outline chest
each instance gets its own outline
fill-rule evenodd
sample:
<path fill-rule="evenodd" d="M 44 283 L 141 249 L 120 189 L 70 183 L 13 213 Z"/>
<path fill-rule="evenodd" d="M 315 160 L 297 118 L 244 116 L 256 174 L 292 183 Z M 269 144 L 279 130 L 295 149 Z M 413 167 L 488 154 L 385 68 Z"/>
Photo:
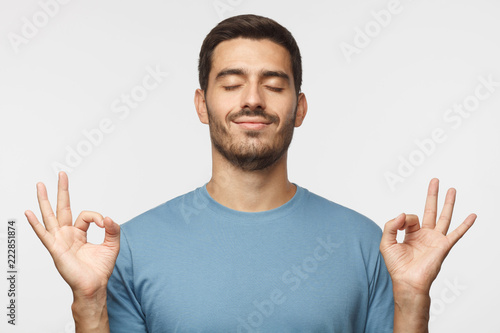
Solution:
<path fill-rule="evenodd" d="M 364 323 L 368 301 L 368 280 L 363 263 L 353 258 L 359 257 L 352 249 L 325 237 L 316 237 L 302 243 L 278 243 L 262 240 L 253 244 L 230 241 L 204 242 L 190 245 L 184 242 L 185 246 L 173 249 L 169 247 L 151 254 L 143 268 L 138 268 L 135 283 L 137 294 L 151 331 L 164 331 L 168 328 L 176 332 L 201 332 L 318 331 L 338 332 L 357 331 L 355 325 Z"/>

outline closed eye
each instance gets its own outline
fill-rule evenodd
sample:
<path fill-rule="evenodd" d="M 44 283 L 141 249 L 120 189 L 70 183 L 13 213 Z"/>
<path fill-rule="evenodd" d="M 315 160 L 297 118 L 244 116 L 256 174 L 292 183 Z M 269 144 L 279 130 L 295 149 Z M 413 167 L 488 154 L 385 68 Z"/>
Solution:
<path fill-rule="evenodd" d="M 275 92 L 280 92 L 284 90 L 283 88 L 274 87 L 270 86 L 267 86 L 268 89 Z"/>
<path fill-rule="evenodd" d="M 283 88 L 276 87 L 270 86 L 266 86 L 266 88 L 274 92 L 281 92 L 285 89 Z M 223 87 L 226 91 L 230 91 L 235 90 L 240 87 L 242 86 L 240 85 L 234 85 L 232 86 L 223 86 Z"/>
<path fill-rule="evenodd" d="M 241 86 L 239 85 L 235 85 L 233 86 L 224 86 L 224 89 L 227 91 L 229 91 L 237 89 L 237 88 Z"/>

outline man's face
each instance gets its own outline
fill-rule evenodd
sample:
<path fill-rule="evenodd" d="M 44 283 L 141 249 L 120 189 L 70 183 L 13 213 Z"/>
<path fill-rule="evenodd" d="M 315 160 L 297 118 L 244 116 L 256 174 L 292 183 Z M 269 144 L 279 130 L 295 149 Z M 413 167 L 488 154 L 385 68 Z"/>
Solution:
<path fill-rule="evenodd" d="M 212 143 L 219 153 L 234 165 L 246 171 L 261 170 L 271 166 L 285 154 L 291 141 L 296 120 L 297 102 L 289 53 L 285 48 L 269 40 L 255 40 L 239 38 L 221 42 L 214 50 L 208 86 L 205 96 L 205 100 Z"/>

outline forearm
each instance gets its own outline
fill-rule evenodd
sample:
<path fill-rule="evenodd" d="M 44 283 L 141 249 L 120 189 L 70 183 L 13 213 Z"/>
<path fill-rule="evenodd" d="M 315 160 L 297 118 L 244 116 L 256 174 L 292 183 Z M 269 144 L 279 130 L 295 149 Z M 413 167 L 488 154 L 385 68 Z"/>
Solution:
<path fill-rule="evenodd" d="M 395 286 L 393 287 L 394 297 L 394 333 L 428 333 L 428 327 L 430 307 L 431 300 L 429 294 L 421 294 L 409 291 L 405 289 Z"/>
<path fill-rule="evenodd" d="M 74 294 L 74 300 L 72 306 L 72 310 L 75 326 L 76 333 L 109 333 L 109 325 L 106 298 L 106 292 L 105 290 L 92 297 L 87 297 L 79 296 Z"/>

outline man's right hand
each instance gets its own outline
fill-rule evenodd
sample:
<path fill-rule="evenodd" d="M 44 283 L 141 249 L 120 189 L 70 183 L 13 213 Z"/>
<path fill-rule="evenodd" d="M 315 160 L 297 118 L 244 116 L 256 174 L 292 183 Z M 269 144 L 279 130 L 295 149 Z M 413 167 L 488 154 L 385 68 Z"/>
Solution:
<path fill-rule="evenodd" d="M 25 214 L 34 231 L 50 253 L 59 272 L 72 289 L 74 295 L 73 312 L 78 329 L 78 322 L 82 319 L 94 317 L 94 320 L 107 322 L 106 299 L 106 288 L 108 280 L 113 270 L 119 251 L 120 226 L 108 217 L 104 218 L 100 213 L 88 211 L 82 211 L 73 226 L 68 187 L 68 176 L 63 172 L 59 172 L 57 206 L 57 215 L 53 214 L 44 183 L 37 183 L 37 195 L 44 225 L 40 223 L 32 211 L 27 210 Z M 87 231 L 92 221 L 105 230 L 105 238 L 102 244 L 87 243 Z M 88 326 L 83 322 L 82 328 Z"/>

